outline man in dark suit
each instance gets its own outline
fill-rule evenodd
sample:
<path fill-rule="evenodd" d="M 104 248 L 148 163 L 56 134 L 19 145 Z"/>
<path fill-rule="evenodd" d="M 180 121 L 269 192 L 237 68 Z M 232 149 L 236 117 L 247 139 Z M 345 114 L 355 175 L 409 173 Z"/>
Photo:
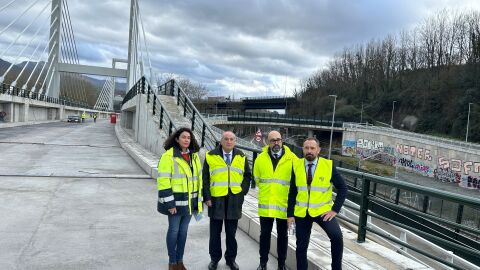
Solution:
<path fill-rule="evenodd" d="M 217 268 L 218 263 L 222 257 L 221 240 L 221 234 L 223 223 L 225 223 L 226 241 L 226 247 L 225 256 L 226 264 L 233 270 L 240 269 L 235 261 L 237 253 L 237 243 L 235 238 L 238 222 L 242 215 L 242 208 L 244 197 L 248 192 L 251 179 L 251 173 L 247 159 L 244 153 L 235 147 L 236 138 L 233 132 L 227 131 L 223 133 L 220 146 L 211 151 L 206 153 L 205 162 L 203 168 L 203 194 L 204 200 L 208 207 L 208 214 L 210 218 L 210 232 L 209 251 L 211 259 L 208 269 L 213 270 Z"/>

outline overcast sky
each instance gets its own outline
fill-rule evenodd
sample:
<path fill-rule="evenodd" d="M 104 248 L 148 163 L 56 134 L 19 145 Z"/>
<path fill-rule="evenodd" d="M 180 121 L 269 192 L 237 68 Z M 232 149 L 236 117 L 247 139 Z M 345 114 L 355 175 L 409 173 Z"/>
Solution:
<path fill-rule="evenodd" d="M 212 91 L 212 95 L 232 95 L 236 97 L 247 96 L 290 94 L 302 79 L 325 67 L 334 54 L 343 48 L 410 29 L 432 14 L 444 8 L 452 10 L 480 10 L 480 0 L 319 0 L 315 1 L 283 0 L 262 1 L 246 0 L 203 1 L 139 0 L 140 6 L 153 66 L 158 73 L 174 73 L 206 85 Z M 112 58 L 127 58 L 129 12 L 130 0 L 68 0 L 71 18 L 75 35 L 78 54 L 82 64 L 110 66 Z M 0 29 L 4 28 L 34 0 L 18 0 L 12 6 L 0 12 Z M 16 35 L 3 33 L 0 37 L 1 54 Z M 18 48 L 5 53 L 4 59 L 12 61 L 19 52 Z M 40 0 L 33 9 L 39 11 L 47 1 Z M 0 8 L 11 0 L 0 0 Z M 25 53 L 33 51 L 34 45 L 34 41 Z M 13 27 L 21 32 L 21 26 Z M 23 38 L 24 45 L 29 41 Z"/>

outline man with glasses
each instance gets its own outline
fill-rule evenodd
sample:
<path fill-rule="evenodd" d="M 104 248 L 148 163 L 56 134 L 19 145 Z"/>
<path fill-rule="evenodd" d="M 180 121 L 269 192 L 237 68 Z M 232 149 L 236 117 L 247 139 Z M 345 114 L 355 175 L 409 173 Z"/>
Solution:
<path fill-rule="evenodd" d="M 261 230 L 260 239 L 260 264 L 256 270 L 263 270 L 267 269 L 268 255 L 270 250 L 271 234 L 274 221 L 276 220 L 277 236 L 278 269 L 286 269 L 285 265 L 288 243 L 288 230 L 287 217 L 288 197 L 292 173 L 293 163 L 297 158 L 293 152 L 288 147 L 283 145 L 281 134 L 276 130 L 269 132 L 267 139 L 269 146 L 265 146 L 255 161 L 254 170 L 254 178 L 259 188 L 258 201 L 258 212 L 260 219 Z"/>

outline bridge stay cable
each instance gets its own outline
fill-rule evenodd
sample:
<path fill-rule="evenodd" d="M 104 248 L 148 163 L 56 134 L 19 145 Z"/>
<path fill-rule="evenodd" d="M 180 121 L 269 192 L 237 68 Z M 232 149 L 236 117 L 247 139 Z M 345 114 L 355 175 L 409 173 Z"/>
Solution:
<path fill-rule="evenodd" d="M 11 70 L 20 57 L 21 57 L 27 48 L 29 48 L 30 44 L 35 40 L 36 40 L 39 33 L 44 27 L 48 22 L 47 20 L 45 24 L 41 24 L 35 32 L 31 39 L 30 39 L 28 43 L 26 43 L 11 63 L 10 65 L 4 73 L 0 77 L 0 83 L 4 83 L 3 82 L 6 76 Z M 43 9 L 39 15 L 39 16 L 45 11 L 48 6 L 48 2 L 47 4 Z M 16 78 L 14 81 L 16 85 Z M 12 83 L 11 85 L 14 86 L 16 86 Z"/>

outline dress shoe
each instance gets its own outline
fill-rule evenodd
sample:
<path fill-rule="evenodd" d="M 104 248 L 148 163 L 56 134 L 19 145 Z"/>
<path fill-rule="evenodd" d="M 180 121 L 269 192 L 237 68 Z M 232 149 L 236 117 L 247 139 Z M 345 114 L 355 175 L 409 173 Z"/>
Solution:
<path fill-rule="evenodd" d="M 178 264 L 169 264 L 168 269 L 169 270 L 178 270 L 177 265 Z"/>
<path fill-rule="evenodd" d="M 182 261 L 178 261 L 180 262 L 177 262 L 177 270 L 187 270 Z"/>
<path fill-rule="evenodd" d="M 228 265 L 226 266 L 229 266 L 231 270 L 239 270 L 239 268 L 238 264 L 234 261 L 233 262 L 229 262 L 225 263 Z"/>
<path fill-rule="evenodd" d="M 208 269 L 211 270 L 216 270 L 217 268 L 218 262 L 211 261 L 208 266 Z"/>
<path fill-rule="evenodd" d="M 266 264 L 263 264 L 261 262 L 257 269 L 258 270 L 266 270 L 267 268 Z"/>

